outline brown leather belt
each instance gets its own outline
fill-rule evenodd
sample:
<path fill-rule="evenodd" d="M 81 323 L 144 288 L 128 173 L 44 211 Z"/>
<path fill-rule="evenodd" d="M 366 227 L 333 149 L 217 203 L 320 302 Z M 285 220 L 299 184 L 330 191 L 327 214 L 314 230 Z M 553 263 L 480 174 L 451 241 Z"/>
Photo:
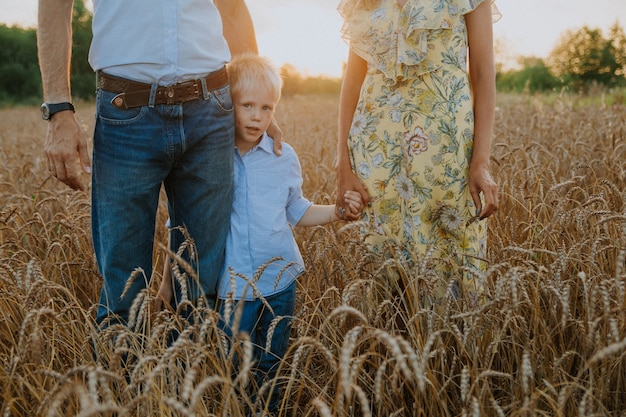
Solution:
<path fill-rule="evenodd" d="M 228 83 L 228 76 L 226 68 L 223 68 L 208 75 L 202 79 L 191 80 L 168 86 L 157 86 L 154 104 L 179 104 L 194 100 L 203 97 L 203 81 L 206 85 L 206 91 L 212 91 L 220 88 L 224 86 Z M 118 93 L 110 102 L 115 106 L 121 108 L 130 108 L 150 105 L 151 84 L 133 81 L 109 75 L 103 72 L 98 72 L 98 88 L 109 92 Z"/>

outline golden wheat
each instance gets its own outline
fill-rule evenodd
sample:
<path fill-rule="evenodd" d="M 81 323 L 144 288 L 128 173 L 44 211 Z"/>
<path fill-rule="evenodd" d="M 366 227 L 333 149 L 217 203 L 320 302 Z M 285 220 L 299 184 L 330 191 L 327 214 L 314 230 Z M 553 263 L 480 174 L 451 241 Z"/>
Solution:
<path fill-rule="evenodd" d="M 274 385 L 283 390 L 281 416 L 622 416 L 626 402 L 626 106 L 578 106 L 576 97 L 559 97 L 549 105 L 533 96 L 499 97 L 491 170 L 500 185 L 501 208 L 489 221 L 488 297 L 483 307 L 469 312 L 450 302 L 440 313 L 423 307 L 418 296 L 434 279 L 428 267 L 428 256 L 413 268 L 399 259 L 382 261 L 366 251 L 360 240 L 358 224 L 338 224 L 295 231 L 307 268 L 298 285 L 298 304 L 293 324 L 291 345 L 275 380 L 254 388 L 264 393 Z M 244 335 L 229 344 L 218 329 L 218 315 L 205 306 L 192 307 L 192 320 L 183 320 L 175 311 L 154 311 L 154 300 L 164 256 L 181 257 L 165 248 L 165 196 L 158 209 L 154 274 L 137 271 L 134 277 L 149 284 L 133 306 L 131 327 L 112 326 L 96 332 L 93 320 L 101 283 L 91 246 L 88 193 L 73 192 L 49 177 L 42 149 L 45 126 L 34 107 L 0 110 L 0 298 L 0 415 L 5 416 L 145 416 L 245 416 L 249 410 L 263 411 L 265 405 L 250 396 L 253 348 Z M 297 96 L 283 98 L 276 115 L 287 139 L 301 156 L 305 195 L 320 203 L 333 203 L 337 97 Z M 179 260 L 174 276 L 182 282 L 194 273 Z M 92 121 L 93 105 L 83 102 L 78 113 L 80 120 Z M 237 315 L 235 304 L 228 309 Z"/>

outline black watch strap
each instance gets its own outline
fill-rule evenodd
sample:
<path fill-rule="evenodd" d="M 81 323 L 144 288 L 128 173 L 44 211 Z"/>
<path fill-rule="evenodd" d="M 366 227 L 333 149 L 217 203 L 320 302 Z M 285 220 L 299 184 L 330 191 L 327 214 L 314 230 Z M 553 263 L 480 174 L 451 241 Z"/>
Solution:
<path fill-rule="evenodd" d="M 54 114 L 63 111 L 72 110 L 70 111 L 75 112 L 75 109 L 72 103 L 68 102 L 63 102 L 59 103 L 43 103 L 41 107 L 41 115 L 44 120 L 50 120 Z"/>

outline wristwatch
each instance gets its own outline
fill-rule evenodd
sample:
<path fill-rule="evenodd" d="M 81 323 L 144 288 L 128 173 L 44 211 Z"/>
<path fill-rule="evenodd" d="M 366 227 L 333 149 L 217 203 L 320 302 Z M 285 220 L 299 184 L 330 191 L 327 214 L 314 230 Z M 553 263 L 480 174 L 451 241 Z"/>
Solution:
<path fill-rule="evenodd" d="M 75 113 L 75 109 L 72 103 L 68 102 L 62 102 L 60 103 L 43 103 L 41 106 L 41 115 L 44 120 L 50 120 L 54 114 L 63 111 L 70 110 Z"/>

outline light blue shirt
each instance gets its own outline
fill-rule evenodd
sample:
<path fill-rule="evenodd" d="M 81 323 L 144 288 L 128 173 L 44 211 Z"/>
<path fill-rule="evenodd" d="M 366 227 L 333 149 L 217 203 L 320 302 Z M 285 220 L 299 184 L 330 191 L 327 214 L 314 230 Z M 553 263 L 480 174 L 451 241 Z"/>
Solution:
<path fill-rule="evenodd" d="M 93 38 L 89 55 L 89 63 L 95 71 L 102 70 L 108 74 L 146 83 L 167 85 L 204 76 L 221 68 L 230 60 L 230 53 L 226 41 L 223 36 L 222 23 L 218 10 L 211 0 L 93 0 L 94 9 L 92 30 Z"/>
<path fill-rule="evenodd" d="M 227 298 L 232 291 L 235 299 L 254 299 L 255 295 L 245 279 L 234 275 L 239 274 L 252 281 L 256 280 L 256 286 L 260 293 L 265 297 L 281 291 L 291 284 L 304 270 L 304 264 L 292 231 L 292 226 L 297 224 L 312 203 L 302 195 L 302 177 L 300 163 L 294 150 L 288 143 L 283 143 L 282 156 L 275 156 L 273 149 L 273 140 L 265 134 L 260 143 L 242 156 L 236 148 L 234 163 L 234 197 L 230 229 L 226 249 L 225 270 L 220 283 L 220 298 Z M 261 276 L 255 276 L 263 265 Z M 266 264 L 275 257 L 283 258 Z"/>

